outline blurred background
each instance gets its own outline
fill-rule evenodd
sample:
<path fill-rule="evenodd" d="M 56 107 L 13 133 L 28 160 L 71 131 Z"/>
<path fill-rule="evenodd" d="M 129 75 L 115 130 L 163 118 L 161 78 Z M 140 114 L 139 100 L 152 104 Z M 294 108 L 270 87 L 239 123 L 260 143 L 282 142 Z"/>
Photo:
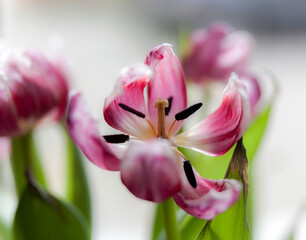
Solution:
<path fill-rule="evenodd" d="M 100 121 L 101 134 L 113 133 L 103 120 L 103 109 L 104 99 L 111 91 L 121 68 L 131 64 L 144 61 L 146 54 L 155 46 L 165 42 L 171 43 L 178 54 L 178 31 L 183 28 L 191 30 L 198 27 L 206 27 L 215 21 L 227 21 L 239 30 L 248 30 L 254 37 L 256 44 L 252 59 L 251 67 L 256 71 L 269 70 L 277 77 L 278 93 L 274 102 L 268 127 L 251 171 L 256 181 L 254 185 L 255 221 L 254 231 L 256 240 L 286 239 L 294 226 L 296 226 L 296 239 L 306 239 L 306 210 L 301 211 L 306 202 L 306 191 L 304 186 L 306 165 L 306 126 L 306 113 L 305 109 L 306 97 L 306 1 L 279 1 L 199 0 L 188 1 L 180 0 L 108 0 L 0 0 L 0 36 L 9 40 L 13 45 L 47 51 L 50 44 L 60 45 L 69 56 L 71 68 L 71 84 L 83 93 L 88 102 L 95 117 Z M 121 183 L 119 174 L 102 170 L 87 161 L 86 165 L 90 178 L 94 217 L 93 240 L 108 239 L 129 239 L 138 240 L 147 239 L 150 234 L 154 204 L 139 200 L 132 196 Z M 53 193 L 57 195 L 61 194 L 65 185 L 64 176 L 64 142 L 56 126 L 45 126 L 40 128 L 37 135 Z M 15 207 L 12 179 L 8 160 L 1 163 L 1 179 L 7 187 L 1 190 L 9 193 L 8 199 L 0 199 L 0 212 L 8 215 Z"/>

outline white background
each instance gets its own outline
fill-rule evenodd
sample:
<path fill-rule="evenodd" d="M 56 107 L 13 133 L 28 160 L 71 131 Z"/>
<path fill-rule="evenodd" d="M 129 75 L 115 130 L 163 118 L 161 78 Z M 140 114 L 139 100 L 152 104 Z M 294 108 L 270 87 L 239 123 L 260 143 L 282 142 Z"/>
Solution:
<path fill-rule="evenodd" d="M 103 99 L 109 94 L 122 67 L 144 60 L 147 53 L 155 46 L 165 42 L 172 43 L 176 52 L 177 48 L 177 36 L 174 30 L 161 25 L 150 18 L 146 18 L 146 13 L 141 11 L 134 1 L 66 1 L 46 4 L 42 1 L 6 1 L 5 17 L 1 21 L 1 33 L 15 45 L 27 48 L 34 48 L 44 51 L 53 34 L 61 34 L 65 42 L 65 49 L 71 60 L 71 84 L 83 93 L 95 117 L 100 120 L 101 133 L 112 133 L 103 120 Z M 256 40 L 256 49 L 252 58 L 251 68 L 261 71 L 267 68 L 277 76 L 279 90 L 272 109 L 270 122 L 259 152 L 254 162 L 252 173 L 256 179 L 255 186 L 255 239 L 262 240 L 284 239 L 294 224 L 295 215 L 306 201 L 305 179 L 306 131 L 306 93 L 306 32 L 252 32 Z M 135 199 L 121 183 L 119 174 L 102 170 L 87 161 L 86 166 L 90 176 L 91 189 L 93 202 L 94 226 L 93 239 L 131 239 L 135 240 L 149 239 L 154 204 Z M 53 193 L 59 195 L 63 192 L 65 167 L 63 141 L 57 127 L 41 127 L 38 136 Z M 1 206 L 14 206 L 12 185 L 8 161 L 1 163 L 2 179 L 5 179 L 6 189 L 12 197 L 6 201 L 2 199 Z M 306 234 L 299 230 L 296 239 L 306 239 Z M 204 22 L 202 27 L 208 26 L 211 22 Z M 303 221 L 298 221 L 300 226 Z"/>

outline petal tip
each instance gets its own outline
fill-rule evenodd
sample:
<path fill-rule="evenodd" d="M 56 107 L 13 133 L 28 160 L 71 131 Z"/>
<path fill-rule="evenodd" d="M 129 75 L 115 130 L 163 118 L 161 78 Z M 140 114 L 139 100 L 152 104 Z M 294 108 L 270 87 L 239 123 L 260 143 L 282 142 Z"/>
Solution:
<path fill-rule="evenodd" d="M 233 90 L 238 90 L 241 95 L 246 98 L 248 98 L 247 93 L 247 88 L 245 84 L 238 76 L 235 72 L 232 72 L 230 77 L 228 81 L 228 83 L 224 91 L 224 93 Z"/>
<path fill-rule="evenodd" d="M 185 188 L 179 193 L 174 196 L 175 202 L 184 210 L 191 215 L 198 218 L 209 220 L 213 219 L 216 215 L 221 213 L 225 211 L 230 207 L 237 201 L 240 196 L 241 191 L 242 187 L 239 181 L 231 179 L 219 180 L 211 180 L 202 178 L 197 175 L 197 180 L 199 184 L 199 188 L 193 189 L 185 184 Z"/>
<path fill-rule="evenodd" d="M 145 78 L 148 83 L 148 79 L 152 76 L 152 70 L 146 65 L 142 63 L 136 63 L 136 64 L 123 68 L 120 73 L 120 78 L 124 80 L 124 84 L 129 84 L 137 80 L 142 77 L 146 77 Z"/>
<path fill-rule="evenodd" d="M 150 66 L 154 69 L 159 61 L 163 59 L 166 51 L 171 55 L 175 55 L 172 49 L 172 45 L 168 43 L 164 43 L 162 44 L 157 46 L 150 51 L 146 58 L 145 63 Z"/>
<path fill-rule="evenodd" d="M 149 81 L 153 74 L 151 69 L 146 65 L 142 63 L 139 63 L 123 68 L 120 73 L 119 77 L 116 84 L 111 93 L 108 97 L 105 98 L 104 108 L 104 112 L 114 100 L 125 93 L 125 92 L 124 88 L 129 86 L 134 83 L 136 83 L 142 85 L 146 85 Z"/>

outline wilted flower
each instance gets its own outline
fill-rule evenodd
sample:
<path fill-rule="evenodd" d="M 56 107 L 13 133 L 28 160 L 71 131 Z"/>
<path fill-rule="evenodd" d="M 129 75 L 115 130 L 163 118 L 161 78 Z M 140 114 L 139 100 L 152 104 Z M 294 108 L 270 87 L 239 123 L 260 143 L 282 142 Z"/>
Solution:
<path fill-rule="evenodd" d="M 181 66 L 179 61 L 168 44 L 164 44 L 153 49 L 148 55 L 144 64 L 135 65 L 124 70 L 111 95 L 106 98 L 104 109 L 104 118 L 109 125 L 125 134 L 110 135 L 101 137 L 97 130 L 97 124 L 89 115 L 87 108 L 80 94 L 74 94 L 71 98 L 68 108 L 67 123 L 68 132 L 74 141 L 91 161 L 103 169 L 121 172 L 121 179 L 123 183 L 135 196 L 149 201 L 160 202 L 172 197 L 179 206 L 191 215 L 201 218 L 210 219 L 233 204 L 240 195 L 241 186 L 237 181 L 225 179 L 219 180 L 211 180 L 200 177 L 191 164 L 178 150 L 177 146 L 189 148 L 211 155 L 221 155 L 228 151 L 241 137 L 246 129 L 249 122 L 249 102 L 244 84 L 233 74 L 223 96 L 223 100 L 219 108 L 205 119 L 190 129 L 176 136 L 184 120 L 200 108 L 202 104 L 196 104 L 187 108 L 187 99 L 185 81 Z M 147 85 L 147 99 L 144 95 L 144 90 Z M 128 141 L 132 141 L 128 144 L 120 144 Z"/>
<path fill-rule="evenodd" d="M 24 133 L 33 128 L 38 122 L 47 117 L 57 120 L 61 119 L 65 111 L 68 92 L 68 85 L 66 76 L 62 68 L 59 63 L 52 62 L 46 59 L 41 53 L 34 51 L 27 51 L 23 53 L 18 52 L 7 47 L 0 43 L 0 132 L 0 136 L 16 136 Z"/>
<path fill-rule="evenodd" d="M 210 81 L 213 80 L 217 80 L 227 82 L 230 75 L 234 71 L 239 77 L 244 71 L 251 52 L 252 42 L 250 37 L 246 32 L 233 31 L 232 27 L 225 23 L 220 22 L 211 25 L 208 29 L 199 29 L 193 32 L 190 38 L 189 52 L 183 57 L 183 67 L 187 78 L 197 83 Z"/>
<path fill-rule="evenodd" d="M 193 32 L 190 38 L 189 45 L 189 51 L 183 56 L 183 66 L 187 79 L 199 84 L 217 81 L 227 84 L 228 79 L 232 72 L 235 72 L 247 87 L 247 91 L 250 99 L 252 116 L 254 116 L 256 111 L 255 107 L 260 97 L 261 93 L 260 87 L 257 76 L 250 73 L 247 65 L 252 49 L 252 40 L 248 33 L 240 31 L 234 31 L 230 25 L 222 22 L 212 24 L 208 29 L 199 29 Z M 206 83 L 203 87 L 208 87 Z"/>

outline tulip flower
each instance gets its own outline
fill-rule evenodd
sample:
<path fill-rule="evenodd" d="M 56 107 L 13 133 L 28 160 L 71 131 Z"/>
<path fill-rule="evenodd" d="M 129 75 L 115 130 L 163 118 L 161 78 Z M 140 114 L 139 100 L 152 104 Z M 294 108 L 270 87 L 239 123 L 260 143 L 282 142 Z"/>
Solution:
<path fill-rule="evenodd" d="M 208 29 L 200 29 L 193 32 L 190 38 L 190 51 L 183 57 L 183 66 L 187 78 L 197 83 L 212 81 L 216 80 L 226 82 L 233 71 L 239 76 L 244 72 L 251 52 L 252 42 L 250 37 L 246 32 L 233 31 L 231 26 L 225 23 L 216 23 L 211 25 Z"/>
<path fill-rule="evenodd" d="M 204 83 L 204 88 L 209 87 L 205 83 L 217 81 L 226 84 L 231 73 L 234 72 L 239 76 L 240 80 L 245 82 L 251 105 L 252 118 L 256 115 L 256 105 L 261 95 L 259 80 L 255 75 L 250 73 L 247 67 L 248 60 L 252 49 L 252 41 L 250 36 L 246 32 L 238 31 L 234 31 L 230 25 L 221 22 L 212 24 L 208 29 L 200 29 L 193 32 L 190 38 L 190 50 L 183 58 L 183 67 L 185 71 L 187 79 L 188 79 L 195 83 L 200 84 Z"/>
<path fill-rule="evenodd" d="M 20 53 L 1 44 L 0 49 L 0 136 L 9 136 L 9 137 L 21 135 L 29 131 L 44 119 L 49 118 L 54 120 L 58 120 L 62 118 L 65 111 L 68 93 L 68 86 L 67 79 L 62 68 L 57 64 L 46 59 L 41 53 L 34 51 L 28 51 Z"/>
<path fill-rule="evenodd" d="M 217 214 L 224 211 L 234 203 L 240 195 L 241 187 L 237 181 L 228 179 L 216 180 L 205 179 L 198 174 L 191 164 L 176 147 L 184 147 L 215 156 L 224 154 L 240 139 L 246 129 L 250 119 L 249 102 L 244 84 L 234 75 L 230 78 L 229 83 L 224 92 L 223 100 L 219 108 L 209 116 L 187 131 L 179 134 L 178 133 L 184 121 L 201 107 L 201 103 L 187 107 L 187 98 L 185 80 L 180 62 L 173 52 L 169 44 L 164 44 L 155 48 L 148 54 L 144 64 L 140 64 L 129 67 L 124 70 L 111 94 L 105 99 L 104 112 L 105 121 L 112 127 L 124 133 L 101 137 L 98 131 L 97 122 L 91 118 L 87 107 L 80 93 L 73 94 L 70 99 L 67 115 L 67 128 L 70 136 L 91 162 L 104 169 L 114 171 L 120 171 L 123 184 L 137 197 L 148 201 L 161 202 L 172 197 L 179 206 L 188 213 L 196 217 L 204 219 L 212 219 Z"/>

